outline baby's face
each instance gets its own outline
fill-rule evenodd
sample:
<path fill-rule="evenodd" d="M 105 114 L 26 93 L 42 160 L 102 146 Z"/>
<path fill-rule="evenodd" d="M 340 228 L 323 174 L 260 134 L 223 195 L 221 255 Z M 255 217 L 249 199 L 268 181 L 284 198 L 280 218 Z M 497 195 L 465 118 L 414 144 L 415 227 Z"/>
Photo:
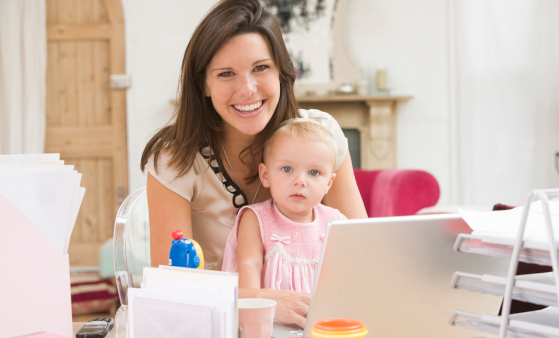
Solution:
<path fill-rule="evenodd" d="M 333 170 L 333 156 L 331 148 L 326 143 L 318 142 L 297 141 L 289 135 L 283 133 L 276 136 L 267 156 L 265 164 L 260 164 L 260 177 L 264 186 L 269 188 L 279 210 L 286 216 L 295 221 L 303 214 L 307 214 L 315 206 L 320 203 L 323 197 L 330 188 L 335 177 Z"/>

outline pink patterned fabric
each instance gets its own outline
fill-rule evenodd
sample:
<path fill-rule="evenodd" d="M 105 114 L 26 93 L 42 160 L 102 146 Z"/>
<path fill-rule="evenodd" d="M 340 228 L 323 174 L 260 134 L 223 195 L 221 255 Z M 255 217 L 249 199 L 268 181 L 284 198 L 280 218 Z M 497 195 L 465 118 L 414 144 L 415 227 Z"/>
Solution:
<path fill-rule="evenodd" d="M 243 213 L 249 208 L 253 210 L 257 216 L 259 222 L 264 250 L 264 262 L 261 281 L 261 288 L 266 288 L 297 291 L 307 293 L 311 293 L 314 283 L 315 276 L 327 226 L 329 221 L 342 219 L 338 210 L 320 204 L 314 207 L 313 211 L 314 219 L 312 223 L 297 223 L 284 216 L 277 208 L 274 201 L 271 199 L 264 202 L 246 206 L 240 209 L 236 222 L 227 239 L 224 255 L 222 271 L 237 272 L 237 238 L 239 221 Z"/>
<path fill-rule="evenodd" d="M 118 296 L 116 288 L 112 283 L 110 279 L 105 279 L 100 276 L 98 272 L 84 272 L 80 273 L 70 273 L 71 292 L 72 312 L 73 315 L 87 314 L 92 313 L 109 311 L 118 301 Z"/>

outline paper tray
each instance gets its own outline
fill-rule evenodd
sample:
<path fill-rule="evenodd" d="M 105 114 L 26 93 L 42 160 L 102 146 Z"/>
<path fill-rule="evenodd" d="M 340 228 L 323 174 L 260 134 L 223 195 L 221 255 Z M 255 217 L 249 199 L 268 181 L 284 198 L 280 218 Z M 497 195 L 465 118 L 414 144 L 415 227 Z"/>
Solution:
<path fill-rule="evenodd" d="M 507 332 L 507 338 L 559 338 L 559 322 L 557 319 L 559 316 L 559 309 L 555 307 L 550 307 L 545 309 L 536 311 L 510 315 L 509 325 Z M 500 329 L 501 317 L 497 316 L 476 314 L 455 310 L 452 314 L 449 320 L 449 324 L 492 334 L 498 334 Z"/>
<path fill-rule="evenodd" d="M 557 296 L 554 282 L 553 273 L 539 273 L 535 274 L 516 276 L 512 292 L 512 299 L 546 306 L 557 306 Z M 506 278 L 489 275 L 478 275 L 460 272 L 455 272 L 453 277 L 451 286 L 454 288 L 463 289 L 504 297 L 507 280 Z"/>
<path fill-rule="evenodd" d="M 454 250 L 460 252 L 471 253 L 500 258 L 511 258 L 515 241 L 514 239 L 475 235 L 459 234 L 454 246 Z M 548 244 L 544 242 L 525 241 L 520 253 L 519 261 L 529 263 L 547 266 L 551 266 L 551 261 Z"/>

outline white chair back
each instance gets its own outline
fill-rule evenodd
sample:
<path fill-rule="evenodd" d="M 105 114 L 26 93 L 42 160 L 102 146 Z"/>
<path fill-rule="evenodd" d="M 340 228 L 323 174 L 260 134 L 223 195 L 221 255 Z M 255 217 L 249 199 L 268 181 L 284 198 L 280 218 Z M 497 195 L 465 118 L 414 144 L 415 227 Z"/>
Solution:
<path fill-rule="evenodd" d="M 118 211 L 115 222 L 113 239 L 114 251 L 114 261 L 115 277 L 121 305 L 128 306 L 127 292 L 128 288 L 139 288 L 143 277 L 143 267 L 147 266 L 151 266 L 150 251 L 150 237 L 149 218 L 146 189 L 147 188 L 143 187 L 136 190 L 125 199 Z"/>

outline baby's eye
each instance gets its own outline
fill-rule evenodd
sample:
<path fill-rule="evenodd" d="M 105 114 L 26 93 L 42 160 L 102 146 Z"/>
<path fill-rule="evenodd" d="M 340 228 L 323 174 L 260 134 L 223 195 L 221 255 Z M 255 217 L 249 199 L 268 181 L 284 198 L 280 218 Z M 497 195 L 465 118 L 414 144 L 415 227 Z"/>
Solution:
<path fill-rule="evenodd" d="M 288 166 L 284 166 L 286 167 L 282 167 L 281 170 L 287 173 L 290 172 L 292 172 L 292 168 Z"/>
<path fill-rule="evenodd" d="M 257 71 L 263 71 L 270 68 L 268 65 L 258 65 L 260 66 L 256 66 L 254 70 Z"/>
<path fill-rule="evenodd" d="M 218 76 L 220 77 L 227 78 L 233 75 L 233 72 L 229 71 L 221 73 Z"/>
<path fill-rule="evenodd" d="M 310 172 L 309 170 L 309 174 L 312 176 L 318 176 L 320 174 L 319 171 L 315 170 L 311 170 Z"/>

